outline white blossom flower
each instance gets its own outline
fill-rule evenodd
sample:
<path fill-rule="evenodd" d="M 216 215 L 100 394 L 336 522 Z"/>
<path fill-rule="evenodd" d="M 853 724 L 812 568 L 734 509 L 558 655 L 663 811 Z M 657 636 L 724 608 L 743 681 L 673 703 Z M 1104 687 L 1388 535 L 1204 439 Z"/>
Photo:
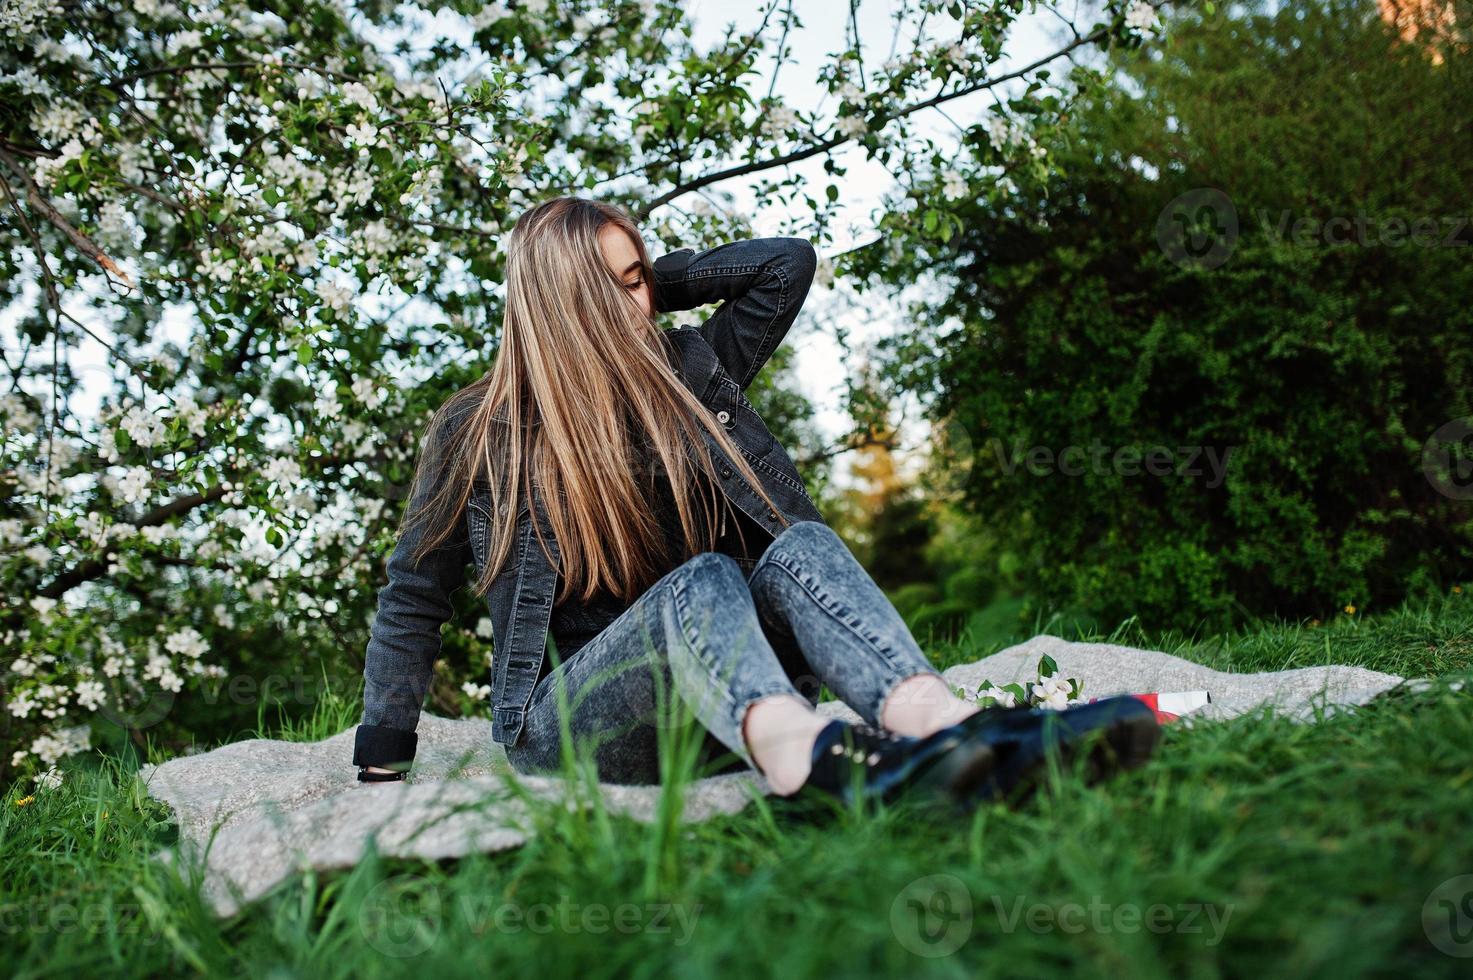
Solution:
<path fill-rule="evenodd" d="M 14 392 L 9 392 L 0 397 L 0 417 L 4 417 L 9 430 L 22 434 L 35 432 L 40 424 L 40 417 L 29 408 L 21 396 Z"/>
<path fill-rule="evenodd" d="M 194 627 L 186 626 L 170 635 L 166 640 L 164 645 L 166 649 L 173 653 L 197 659 L 208 650 L 208 645 L 202 635 Z"/>
<path fill-rule="evenodd" d="M 1054 710 L 1061 710 L 1069 706 L 1069 698 L 1070 684 L 1064 679 L 1054 675 L 1043 679 L 1034 692 L 1038 706 Z"/>
<path fill-rule="evenodd" d="M 491 686 L 483 684 L 479 685 L 472 681 L 467 681 L 462 684 L 462 689 L 466 695 L 477 701 L 483 701 L 488 699 L 491 693 Z"/>
<path fill-rule="evenodd" d="M 942 195 L 948 200 L 955 200 L 963 197 L 967 194 L 968 188 L 967 182 L 961 173 L 954 169 L 949 169 L 942 174 Z"/>
<path fill-rule="evenodd" d="M 869 131 L 868 123 L 864 117 L 857 115 L 848 115 L 838 119 L 835 125 L 836 131 L 846 139 L 859 137 Z"/>
<path fill-rule="evenodd" d="M 152 477 L 151 471 L 145 466 L 129 466 L 123 476 L 116 480 L 116 492 L 128 503 L 137 503 L 146 498 Z"/>
<path fill-rule="evenodd" d="M 35 182 L 44 187 L 49 187 L 54 183 L 55 173 L 67 167 L 72 161 L 80 158 L 85 149 L 79 137 L 72 136 L 62 145 L 54 157 L 43 157 L 37 161 L 33 171 Z"/>
<path fill-rule="evenodd" d="M 105 701 L 105 687 L 101 682 L 94 680 L 83 680 L 76 685 L 76 691 L 77 701 L 80 706 L 88 710 L 95 710 Z"/>
<path fill-rule="evenodd" d="M 351 291 L 338 283 L 323 279 L 318 282 L 316 288 L 316 294 L 334 313 L 341 313 L 347 310 L 353 295 Z"/>
<path fill-rule="evenodd" d="M 379 138 L 379 128 L 371 123 L 352 123 L 345 129 L 350 145 L 367 147 L 375 144 Z"/>
<path fill-rule="evenodd" d="M 318 394 L 314 402 L 314 410 L 319 414 L 329 418 L 339 418 L 342 408 L 335 386 L 331 385 Z"/>
<path fill-rule="evenodd" d="M 778 105 L 771 108 L 765 116 L 761 125 L 761 129 L 764 134 L 775 137 L 785 135 L 787 131 L 798 124 L 798 117 L 795 111 L 788 106 Z"/>
<path fill-rule="evenodd" d="M 367 408 L 371 409 L 375 408 L 382 403 L 384 397 L 383 392 L 375 378 L 366 375 L 358 378 L 353 381 L 350 388 L 354 397 Z M 357 436 L 349 436 L 350 440 Z"/>
<path fill-rule="evenodd" d="M 292 486 L 301 479 L 302 473 L 301 467 L 295 458 L 285 456 L 275 456 L 262 467 L 262 474 L 265 479 L 276 482 L 284 488 Z"/>
<path fill-rule="evenodd" d="M 491 639 L 493 634 L 493 625 L 491 620 L 487 617 L 481 617 L 476 626 L 475 630 L 476 636 L 486 639 Z"/>
<path fill-rule="evenodd" d="M 39 774 L 35 778 L 35 782 L 39 790 L 50 790 L 60 786 L 63 780 L 61 771 L 54 767 L 52 767 Z"/>
<path fill-rule="evenodd" d="M 191 29 L 174 34 L 169 40 L 166 46 L 166 53 L 172 56 L 183 50 L 197 48 L 203 44 L 203 35 L 200 31 Z"/>
<path fill-rule="evenodd" d="M 29 691 L 21 691 L 10 700 L 8 707 L 9 713 L 18 718 L 27 718 L 32 710 L 36 707 L 36 703 L 32 698 Z"/>
<path fill-rule="evenodd" d="M 1067 694 L 1062 691 L 1056 691 L 1045 696 L 1036 702 L 1038 707 L 1053 710 L 1065 710 L 1069 705 Z"/>
<path fill-rule="evenodd" d="M 205 409 L 201 407 L 191 394 L 185 393 L 178 397 L 173 406 L 175 417 L 182 421 L 190 433 L 198 437 L 204 435 L 207 416 Z"/>
<path fill-rule="evenodd" d="M 55 0 L 7 0 L 0 8 L 0 34 L 13 44 L 27 38 L 38 30 L 47 19 L 61 14 L 62 10 L 61 5 Z"/>
<path fill-rule="evenodd" d="M 1157 15 L 1156 8 L 1147 0 L 1134 0 L 1126 10 L 1125 21 L 1126 26 L 1133 30 L 1143 32 L 1155 24 Z"/>
<path fill-rule="evenodd" d="M 124 415 L 121 425 L 137 446 L 150 447 L 156 445 L 166 433 L 165 425 L 159 418 L 139 405 L 135 405 Z"/>
<path fill-rule="evenodd" d="M 990 140 L 993 146 L 1000 150 L 1006 150 L 1020 143 L 1026 137 L 1024 131 L 1009 118 L 999 115 L 994 115 L 989 121 L 987 125 Z"/>
<path fill-rule="evenodd" d="M 22 94 L 46 97 L 52 94 L 50 83 L 40 76 L 30 66 L 24 66 L 9 74 L 0 74 L 0 84 L 12 84 L 19 88 Z"/>
<path fill-rule="evenodd" d="M 345 101 L 361 108 L 371 114 L 378 113 L 379 106 L 376 98 L 368 87 L 358 82 L 349 82 L 343 86 L 342 95 Z"/>

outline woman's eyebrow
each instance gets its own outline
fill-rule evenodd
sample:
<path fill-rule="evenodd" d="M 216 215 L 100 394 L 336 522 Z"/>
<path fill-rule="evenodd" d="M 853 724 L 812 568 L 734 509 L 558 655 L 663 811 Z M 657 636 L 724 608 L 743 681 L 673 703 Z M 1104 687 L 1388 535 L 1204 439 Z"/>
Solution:
<path fill-rule="evenodd" d="M 626 275 L 630 272 L 642 268 L 642 264 L 640 260 L 636 259 L 625 268 L 621 274 L 621 275 Z"/>

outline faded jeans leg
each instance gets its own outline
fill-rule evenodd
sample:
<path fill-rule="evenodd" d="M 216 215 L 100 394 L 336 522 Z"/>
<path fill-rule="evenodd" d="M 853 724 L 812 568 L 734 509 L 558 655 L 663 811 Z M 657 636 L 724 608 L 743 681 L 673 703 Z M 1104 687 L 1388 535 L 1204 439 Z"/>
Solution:
<path fill-rule="evenodd" d="M 577 744 L 591 745 L 600 781 L 650 784 L 659 781 L 658 726 L 671 716 L 670 701 L 678 696 L 705 730 L 704 760 L 728 751 L 747 767 L 756 768 L 740 732 L 745 712 L 754 701 L 777 694 L 807 696 L 796 688 L 764 631 L 740 566 L 729 556 L 710 552 L 695 556 L 661 578 L 600 633 L 545 677 L 533 694 L 520 738 L 506 749 L 509 762 L 519 773 L 557 772 L 561 760 L 557 684 L 564 684 L 569 732 Z M 666 707 L 663 715 L 658 711 L 661 690 Z"/>
<path fill-rule="evenodd" d="M 785 528 L 769 545 L 748 578 L 749 589 L 765 627 L 775 635 L 792 635 L 815 676 L 870 724 L 878 727 L 881 708 L 890 691 L 904 679 L 922 673 L 940 674 L 919 647 L 900 614 L 830 526 L 814 521 L 802 521 Z"/>

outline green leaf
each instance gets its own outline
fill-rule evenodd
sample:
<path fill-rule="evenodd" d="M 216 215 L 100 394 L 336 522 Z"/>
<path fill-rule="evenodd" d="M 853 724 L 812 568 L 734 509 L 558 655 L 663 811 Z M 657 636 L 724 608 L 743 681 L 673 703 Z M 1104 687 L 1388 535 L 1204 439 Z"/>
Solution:
<path fill-rule="evenodd" d="M 299 363 L 305 366 L 311 362 L 313 355 L 313 349 L 309 343 L 304 341 L 296 347 L 296 353 Z"/>
<path fill-rule="evenodd" d="M 1056 661 L 1048 655 L 1044 655 L 1040 661 L 1038 671 L 1040 677 L 1050 677 L 1056 674 L 1058 670 Z"/>

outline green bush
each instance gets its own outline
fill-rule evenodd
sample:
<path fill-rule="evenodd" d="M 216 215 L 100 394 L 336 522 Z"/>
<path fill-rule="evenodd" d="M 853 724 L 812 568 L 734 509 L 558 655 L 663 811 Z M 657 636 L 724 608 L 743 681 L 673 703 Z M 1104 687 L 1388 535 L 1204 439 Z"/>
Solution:
<path fill-rule="evenodd" d="M 1322 617 L 1343 607 L 1387 604 L 1420 587 L 1450 580 L 1473 560 L 1473 501 L 1436 489 L 1423 468 L 1424 446 L 1440 427 L 1473 414 L 1469 337 L 1473 335 L 1472 130 L 1465 123 L 1473 54 L 1449 49 L 1440 65 L 1385 30 L 1371 1 L 1320 0 L 1205 22 L 1188 13 L 1174 23 L 1160 56 L 1120 55 L 1121 80 L 1077 106 L 1073 144 L 1056 158 L 1058 172 L 1046 196 L 984 198 L 971 205 L 956 259 L 960 287 L 936 313 L 963 323 L 937 343 L 935 414 L 962 435 L 963 501 L 1021 561 L 1026 590 L 1051 609 L 1076 603 L 1109 620 L 1137 614 L 1143 623 L 1220 626 L 1245 614 Z M 1184 252 L 1169 235 L 1179 216 L 1225 252 Z M 1413 241 L 1395 230 L 1422 218 L 1436 223 L 1438 234 Z"/>

